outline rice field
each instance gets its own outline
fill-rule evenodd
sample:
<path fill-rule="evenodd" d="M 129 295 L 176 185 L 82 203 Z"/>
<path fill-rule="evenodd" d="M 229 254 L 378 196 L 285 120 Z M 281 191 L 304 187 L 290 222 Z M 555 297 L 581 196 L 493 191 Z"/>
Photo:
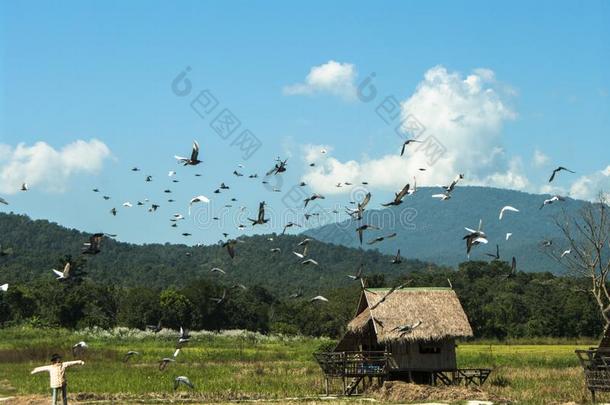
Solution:
<path fill-rule="evenodd" d="M 320 370 L 311 355 L 315 350 L 332 342 L 327 339 L 296 337 L 266 336 L 249 332 L 231 331 L 220 333 L 194 332 L 190 343 L 163 372 L 158 369 L 158 360 L 172 355 L 177 337 L 176 332 L 164 330 L 157 334 L 118 328 L 112 331 L 93 330 L 78 332 L 62 330 L 38 330 L 27 328 L 0 329 L 0 397 L 24 397 L 30 395 L 48 395 L 48 374 L 30 376 L 30 372 L 35 366 L 47 364 L 51 353 L 59 353 L 67 360 L 72 360 L 71 345 L 83 339 L 90 347 L 82 357 L 86 365 L 68 370 L 69 391 L 72 397 L 82 401 L 118 400 L 122 403 L 139 400 L 151 401 L 218 402 L 245 400 L 279 400 L 287 404 L 286 398 L 315 398 L 324 392 L 324 381 Z M 458 348 L 458 362 L 460 367 L 493 367 L 494 371 L 483 389 L 499 397 L 524 403 L 539 404 L 587 401 L 588 396 L 584 389 L 584 382 L 574 350 L 588 347 L 594 342 L 563 342 L 559 344 L 502 344 L 491 342 L 469 344 L 463 343 Z M 193 391 L 182 388 L 174 392 L 173 379 L 180 375 L 188 376 L 195 386 Z M 123 362 L 123 355 L 131 349 L 141 353 L 127 362 Z M 307 401 L 292 400 L 303 404 Z"/>

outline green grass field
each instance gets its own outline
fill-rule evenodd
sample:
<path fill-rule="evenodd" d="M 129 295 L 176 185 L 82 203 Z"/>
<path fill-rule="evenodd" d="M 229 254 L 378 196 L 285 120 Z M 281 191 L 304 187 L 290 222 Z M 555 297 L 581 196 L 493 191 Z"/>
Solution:
<path fill-rule="evenodd" d="M 163 330 L 159 335 L 125 330 L 75 333 L 63 330 L 41 330 L 14 328 L 0 330 L 0 396 L 46 395 L 48 391 L 48 374 L 30 375 L 30 371 L 36 366 L 48 363 L 50 355 L 56 352 L 62 354 L 65 360 L 72 360 L 71 345 L 83 339 L 91 346 L 83 356 L 86 365 L 68 370 L 69 391 L 83 399 L 120 399 L 124 401 L 140 399 L 195 399 L 200 402 L 217 402 L 245 399 L 277 399 L 297 397 L 314 397 L 323 393 L 324 382 L 321 371 L 313 360 L 312 353 L 331 341 L 325 339 L 269 337 L 250 333 L 195 333 L 189 345 L 182 350 L 175 363 L 171 363 L 165 371 L 158 371 L 158 360 L 172 355 L 177 333 Z M 588 347 L 594 342 L 579 342 L 556 344 L 491 344 L 461 344 L 458 349 L 458 362 L 460 367 L 494 367 L 494 372 L 484 387 L 484 391 L 524 403 L 541 404 L 572 401 L 580 403 L 587 400 L 582 373 L 573 350 Z M 197 388 L 192 392 L 182 388 L 176 394 L 173 389 L 173 378 L 179 375 L 187 375 Z M 125 364 L 121 359 L 128 350 L 137 350 L 142 354 Z"/>

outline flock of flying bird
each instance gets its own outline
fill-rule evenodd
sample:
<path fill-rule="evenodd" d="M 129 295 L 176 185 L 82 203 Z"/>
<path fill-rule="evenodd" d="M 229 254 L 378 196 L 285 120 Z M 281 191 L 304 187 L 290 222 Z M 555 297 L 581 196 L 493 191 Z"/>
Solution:
<path fill-rule="evenodd" d="M 356 233 L 361 246 L 366 232 L 372 230 L 381 230 L 376 226 L 364 222 L 364 212 L 371 200 L 371 193 L 367 192 L 362 201 L 352 201 L 354 208 L 346 207 L 346 213 L 357 222 Z M 467 233 L 463 238 L 466 245 L 466 253 L 469 258 L 473 247 L 488 243 L 487 235 L 482 228 L 481 220 L 477 229 L 465 228 Z M 180 328 L 177 344 L 172 356 L 159 360 L 159 369 L 164 371 L 170 363 L 175 362 L 181 350 L 191 340 L 187 329 Z M 312 239 L 306 238 L 295 246 L 293 253 L 303 266 L 311 265 L 318 266 L 318 262 L 309 256 L 309 247 Z M 82 254 L 95 255 L 101 252 L 101 246 L 104 238 L 117 236 L 103 233 L 95 233 L 83 245 Z M 417 192 L 417 184 L 414 178 L 413 186 L 406 184 L 389 202 L 380 204 L 384 207 L 398 206 L 404 203 L 405 199 Z M 174 156 L 178 163 L 184 166 L 196 166 L 203 162 L 199 159 L 200 147 L 198 142 L 194 140 L 190 157 Z M 449 200 L 458 183 L 465 178 L 463 174 L 459 174 L 446 186 L 440 186 L 442 192 L 431 196 L 442 201 Z M 263 183 L 268 185 L 270 176 L 282 175 L 287 169 L 287 161 L 277 158 L 272 168 L 267 172 Z M 266 203 L 262 200 L 259 204 L 256 218 L 247 218 L 252 227 L 266 224 L 271 220 L 265 216 Z M 222 233 L 226 240 L 221 244 L 232 260 L 236 255 L 236 247 L 241 240 L 237 238 L 228 238 L 229 233 Z M 71 276 L 72 263 L 66 262 L 62 270 L 52 269 L 58 281 L 68 280 Z M 209 204 L 211 199 L 203 195 L 192 197 L 188 204 L 188 215 L 191 215 L 191 206 L 200 203 Z M 370 239 L 366 244 L 373 245 L 394 237 L 396 232 Z M 175 390 L 181 384 L 195 388 L 186 376 L 178 376 L 174 382 Z M 557 202 L 564 201 L 564 197 L 556 195 L 543 201 L 539 209 Z M 302 201 L 305 209 L 310 202 L 326 198 L 322 194 L 314 193 Z M 499 213 L 499 221 L 509 212 L 517 213 L 520 209 L 510 206 L 504 206 Z M 76 357 L 89 346 L 84 342 L 80 342 L 73 346 L 73 352 Z M 363 265 L 356 274 L 346 276 L 352 280 L 359 280 L 364 288 Z M 176 213 L 170 219 L 172 227 L 178 227 L 177 222 L 186 219 L 182 214 Z M 552 182 L 560 171 L 574 172 L 560 165 L 551 174 L 548 182 Z M 226 288 L 221 297 L 210 299 L 220 305 L 229 297 Z M 401 253 L 399 248 L 390 264 L 402 264 Z M 403 143 L 400 155 L 403 156 L 407 147 L 418 140 L 410 139 Z M 303 226 L 293 221 L 284 225 L 282 235 L 289 228 Z M 123 359 L 126 363 L 131 358 L 140 354 L 136 351 L 128 351 Z M 218 194 L 231 188 L 223 182 L 213 193 Z M 324 296 L 319 295 L 308 300 L 312 302 L 328 302 Z M 158 333 L 161 329 L 160 323 L 156 325 L 147 325 L 148 330 Z M 496 254 L 485 253 L 495 260 L 500 260 L 499 247 L 496 245 Z M 516 260 L 513 256 L 509 277 L 516 273 Z M 161 205 L 151 202 L 148 212 L 155 212 Z M 172 170 L 167 175 L 177 184 L 176 171 Z M 223 269 L 215 267 L 210 270 L 211 273 L 225 274 Z M 407 333 L 419 325 L 405 325 L 403 332 Z M 272 247 L 269 251 L 273 254 L 281 253 L 280 247 Z M 377 305 L 381 304 L 387 296 L 400 287 L 393 287 Z M 143 206 L 150 202 L 146 199 L 137 202 L 136 206 Z M 134 204 L 128 201 L 121 205 L 125 208 L 131 208 Z M 303 213 L 305 220 L 319 213 Z M 6 292 L 9 284 L 2 284 L 0 288 L 0 292 Z M 25 192 L 30 189 L 24 181 L 20 190 Z M 289 296 L 293 298 L 300 298 L 303 292 L 298 292 Z M 336 184 L 337 187 L 352 186 L 349 182 Z M 115 217 L 118 211 L 114 206 L 109 212 Z M 245 175 L 235 170 L 232 174 L 240 178 Z M 238 284 L 230 288 L 246 289 L 244 285 Z M 145 182 L 153 181 L 152 176 L 146 175 Z M 0 204 L 9 204 L 4 198 L 0 197 Z M 249 178 L 254 179 L 258 178 L 258 174 L 250 174 Z M 133 167 L 132 172 L 140 172 L 139 167 Z M 165 189 L 164 194 L 172 194 L 171 189 Z M 110 200 L 111 196 L 103 195 L 104 200 Z M 240 224 L 237 229 L 245 229 L 245 225 Z M 299 187 L 307 186 L 305 182 L 300 182 Z M 550 246 L 553 242 L 547 241 L 544 246 Z M 507 241 L 513 233 L 506 233 Z M 571 253 L 567 249 L 561 257 Z M 186 237 L 192 235 L 186 232 L 181 234 Z M 100 189 L 96 188 L 92 192 L 99 193 Z M 325 154 L 327 150 L 323 149 L 319 152 Z M 268 241 L 273 242 L 273 238 L 269 236 Z M 167 202 L 172 203 L 173 199 L 169 198 Z M 364 180 L 362 185 L 369 185 Z M 238 201 L 232 197 L 231 202 Z M 276 192 L 282 190 L 272 188 Z M 202 176 L 196 172 L 195 176 Z"/>

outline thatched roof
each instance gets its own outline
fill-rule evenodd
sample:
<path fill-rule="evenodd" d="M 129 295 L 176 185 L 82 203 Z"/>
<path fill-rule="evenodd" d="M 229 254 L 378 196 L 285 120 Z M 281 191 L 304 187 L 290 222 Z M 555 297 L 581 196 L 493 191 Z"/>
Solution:
<path fill-rule="evenodd" d="M 361 311 L 348 325 L 348 331 L 355 333 L 360 333 L 368 327 L 372 327 L 379 343 L 386 343 L 392 341 L 438 340 L 456 337 L 471 337 L 473 333 L 470 324 L 457 296 L 453 290 L 448 288 L 404 288 L 395 291 L 388 295 L 389 289 L 365 289 L 361 298 Z M 412 325 L 421 320 L 420 325 L 408 333 L 402 333 L 394 328 L 406 325 Z"/>

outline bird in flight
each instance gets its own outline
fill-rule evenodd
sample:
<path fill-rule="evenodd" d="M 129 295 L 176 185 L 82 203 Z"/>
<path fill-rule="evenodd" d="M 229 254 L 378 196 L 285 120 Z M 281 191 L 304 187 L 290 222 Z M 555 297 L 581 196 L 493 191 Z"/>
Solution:
<path fill-rule="evenodd" d="M 406 148 L 409 144 L 414 143 L 419 143 L 423 142 L 418 140 L 412 139 L 408 139 L 403 143 L 401 151 L 400 156 L 403 156 Z"/>
<path fill-rule="evenodd" d="M 398 248 L 397 253 L 393 259 L 392 259 L 391 263 L 394 264 L 398 264 L 402 263 L 402 257 L 401 259 L 400 248 L 399 250 Z"/>
<path fill-rule="evenodd" d="M 571 173 L 575 173 L 575 172 L 566 168 L 562 166 L 560 166 L 553 170 L 553 171 L 548 181 L 549 183 L 553 181 L 556 175 L 557 174 L 561 171 L 566 171 Z"/>
<path fill-rule="evenodd" d="M 227 251 L 229 255 L 232 259 L 235 257 L 235 245 L 237 244 L 237 240 L 233 239 L 230 239 L 222 244 L 222 247 L 227 249 Z"/>
<path fill-rule="evenodd" d="M 310 299 L 309 301 L 313 303 L 314 302 L 328 302 L 329 300 L 323 296 L 319 295 Z"/>
<path fill-rule="evenodd" d="M 7 283 L 0 285 L 0 291 L 4 292 L 8 291 L 9 284 Z"/>
<path fill-rule="evenodd" d="M 193 142 L 192 152 L 190 158 L 182 157 L 178 156 L 174 156 L 177 160 L 185 166 L 191 165 L 193 166 L 197 165 L 202 162 L 198 159 L 198 157 L 200 148 L 198 143 L 195 139 Z"/>
<path fill-rule="evenodd" d="M 357 233 L 358 231 L 359 240 L 361 245 L 362 245 L 363 239 L 363 231 L 371 229 L 377 230 L 381 229 L 377 227 L 372 225 L 366 224 L 364 224 L 355 229 Z"/>
<path fill-rule="evenodd" d="M 485 232 L 482 231 L 482 220 L 480 220 L 478 229 L 474 230 L 469 228 L 465 228 L 469 233 L 462 238 L 466 241 L 467 256 L 469 257 L 472 247 L 476 246 L 480 244 L 487 244 L 488 242 Z"/>
<path fill-rule="evenodd" d="M 401 204 L 403 199 L 409 192 L 410 185 L 406 184 L 403 188 L 402 190 L 397 193 L 395 193 L 395 197 L 394 200 L 388 203 L 383 204 L 381 205 L 385 207 L 390 206 L 397 206 Z"/>
<path fill-rule="evenodd" d="M 200 195 L 199 196 L 193 197 L 190 201 L 189 203 L 188 214 L 191 215 L 191 208 L 194 203 L 202 202 L 203 203 L 208 203 L 211 201 L 206 196 Z"/>
<path fill-rule="evenodd" d="M 307 207 L 308 203 L 317 199 L 325 199 L 325 197 L 319 194 L 315 193 L 313 195 L 304 199 L 304 207 Z"/>
<path fill-rule="evenodd" d="M 488 256 L 493 258 L 493 261 L 497 261 L 500 260 L 499 247 L 498 243 L 497 245 L 496 243 L 496 252 L 495 254 L 491 253 L 484 253 Z"/>
<path fill-rule="evenodd" d="M 175 378 L 174 383 L 174 390 L 177 390 L 181 384 L 182 384 L 190 388 L 190 389 L 194 389 L 195 388 L 193 384 L 191 382 L 188 377 L 184 376 L 179 376 Z"/>
<path fill-rule="evenodd" d="M 72 353 L 74 357 L 78 357 L 81 356 L 88 347 L 87 343 L 84 341 L 80 341 L 72 346 Z"/>
<path fill-rule="evenodd" d="M 371 197 L 371 193 L 367 191 L 367 193 L 362 201 L 362 202 L 357 203 L 357 208 L 353 210 L 347 209 L 347 213 L 357 220 L 361 220 L 363 217 L 363 213 L 365 209 L 365 208 L 370 201 Z"/>
<path fill-rule="evenodd" d="M 285 234 L 287 228 L 294 227 L 292 226 L 300 227 L 302 226 L 298 224 L 293 222 L 288 222 L 284 227 L 282 233 L 282 235 Z"/>
<path fill-rule="evenodd" d="M 22 183 L 20 190 L 26 192 L 24 191 L 28 191 L 29 188 L 27 183 L 23 182 L 25 183 Z"/>
<path fill-rule="evenodd" d="M 275 164 L 273 168 L 266 173 L 267 176 L 272 175 L 276 175 L 280 173 L 286 172 L 287 160 L 282 160 L 278 157 Z"/>
<path fill-rule="evenodd" d="M 504 206 L 500 211 L 499 216 L 499 220 L 502 220 L 503 218 L 504 213 L 507 211 L 515 212 L 519 212 L 519 210 L 511 206 Z"/>
<path fill-rule="evenodd" d="M 363 265 L 360 265 L 358 272 L 357 271 L 356 275 L 347 275 L 347 277 L 355 281 L 360 280 L 362 277 L 363 269 Z"/>
<path fill-rule="evenodd" d="M 252 222 L 252 226 L 258 225 L 260 224 L 261 225 L 266 223 L 270 220 L 264 218 L 265 210 L 265 203 L 264 201 L 259 204 L 259 207 L 257 219 L 253 219 L 249 218 L 247 219 Z"/>
<path fill-rule="evenodd" d="M 539 209 L 541 209 L 545 206 L 551 204 L 555 203 L 553 202 L 561 201 L 561 202 L 565 201 L 565 198 L 561 196 L 557 195 L 554 196 L 548 199 L 545 199 Z"/>
<path fill-rule="evenodd" d="M 101 243 L 105 235 L 106 234 L 100 233 L 95 233 L 97 234 L 93 234 L 89 239 L 89 242 L 83 243 L 84 249 L 82 252 L 84 254 L 89 254 L 94 255 L 100 253 L 100 249 Z"/>
<path fill-rule="evenodd" d="M 421 319 L 416 322 L 417 323 L 411 324 L 400 325 L 392 329 L 392 331 L 396 331 L 402 336 L 413 332 L 413 330 L 420 326 L 422 323 Z"/>
<path fill-rule="evenodd" d="M 51 269 L 57 276 L 56 280 L 65 280 L 69 278 L 70 274 L 71 267 L 71 263 L 67 262 L 64 267 L 63 271 L 59 271 L 55 269 Z"/>
<path fill-rule="evenodd" d="M 307 265 L 312 264 L 317 266 L 319 263 L 313 259 L 307 259 L 300 263 L 303 265 Z"/>
<path fill-rule="evenodd" d="M 396 233 L 392 233 L 390 234 L 385 236 L 381 236 L 374 239 L 368 242 L 366 243 L 370 245 L 371 245 L 382 241 L 386 239 L 392 238 L 396 236 L 398 234 Z"/>
<path fill-rule="evenodd" d="M 140 353 L 139 352 L 130 350 L 130 351 L 127 352 L 123 358 L 123 362 L 127 362 L 134 356 L 140 355 Z"/>

